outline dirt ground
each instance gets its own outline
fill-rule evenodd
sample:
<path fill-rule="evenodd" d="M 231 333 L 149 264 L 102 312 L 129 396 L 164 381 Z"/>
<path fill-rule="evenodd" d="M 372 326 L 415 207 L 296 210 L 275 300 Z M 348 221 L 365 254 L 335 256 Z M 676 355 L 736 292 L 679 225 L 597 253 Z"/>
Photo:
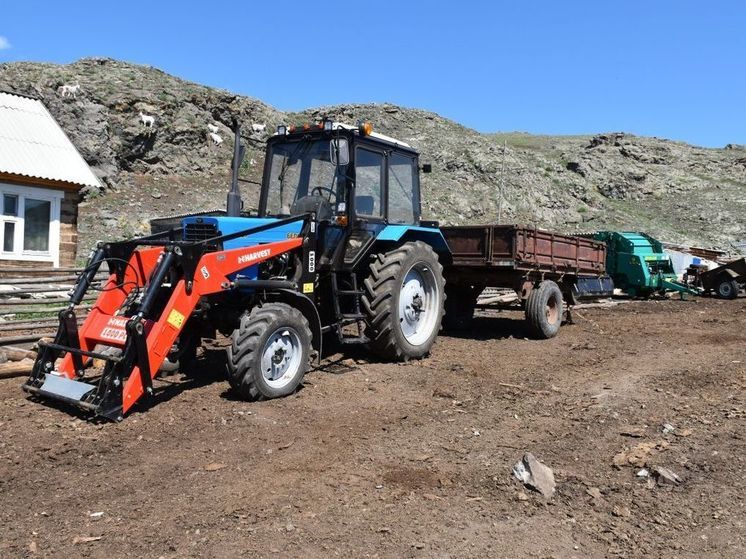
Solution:
<path fill-rule="evenodd" d="M 482 313 L 471 330 L 458 337 L 441 336 L 428 360 L 398 365 L 368 362 L 362 354 L 332 355 L 307 376 L 304 388 L 291 398 L 251 404 L 233 399 L 221 377 L 218 357 L 209 354 L 200 380 L 177 377 L 162 386 L 155 403 L 118 423 L 97 424 L 24 398 L 19 379 L 0 380 L 0 557 L 406 557 L 585 558 L 589 557 L 740 558 L 746 556 L 744 437 L 746 422 L 746 298 L 731 301 L 712 300 L 643 302 L 580 310 L 555 340 L 526 340 L 518 312 Z M 558 491 L 550 501 L 520 485 L 510 471 L 526 450 L 553 469 Z M 669 468 L 684 480 L 679 486 L 663 485 L 636 475 L 643 466 Z"/>

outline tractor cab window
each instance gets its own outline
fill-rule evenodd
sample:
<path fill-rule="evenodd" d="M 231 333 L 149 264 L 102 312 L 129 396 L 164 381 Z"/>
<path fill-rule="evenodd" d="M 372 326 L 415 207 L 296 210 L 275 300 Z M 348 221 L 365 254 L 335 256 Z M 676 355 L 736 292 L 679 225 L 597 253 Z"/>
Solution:
<path fill-rule="evenodd" d="M 376 217 L 382 217 L 382 192 L 384 172 L 383 162 L 384 158 L 382 153 L 377 152 L 362 148 L 357 148 L 355 162 L 356 181 L 355 186 L 355 210 L 357 215 Z"/>
<path fill-rule="evenodd" d="M 294 203 L 300 199 L 309 196 L 323 197 L 332 206 L 344 200 L 344 184 L 346 173 L 346 166 L 336 166 L 331 162 L 328 140 L 305 140 L 273 144 L 270 153 L 270 169 L 266 193 L 264 216 L 289 216 Z"/>
<path fill-rule="evenodd" d="M 403 224 L 415 224 L 415 208 L 418 202 L 419 195 L 418 190 L 418 177 L 415 171 L 415 161 L 413 157 L 397 153 L 392 153 L 389 158 L 388 189 L 388 223 Z"/>

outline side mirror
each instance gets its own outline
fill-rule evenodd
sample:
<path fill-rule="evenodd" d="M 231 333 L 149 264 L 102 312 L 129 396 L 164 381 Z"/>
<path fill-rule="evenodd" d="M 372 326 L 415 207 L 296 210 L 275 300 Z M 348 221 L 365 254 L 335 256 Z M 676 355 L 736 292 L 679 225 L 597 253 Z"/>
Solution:
<path fill-rule="evenodd" d="M 421 166 L 421 169 L 423 173 L 431 173 L 432 171 L 432 164 L 426 163 Z"/>
<path fill-rule="evenodd" d="M 332 163 L 337 166 L 341 166 L 349 164 L 349 149 L 348 140 L 345 138 L 335 138 L 330 141 L 330 158 Z"/>

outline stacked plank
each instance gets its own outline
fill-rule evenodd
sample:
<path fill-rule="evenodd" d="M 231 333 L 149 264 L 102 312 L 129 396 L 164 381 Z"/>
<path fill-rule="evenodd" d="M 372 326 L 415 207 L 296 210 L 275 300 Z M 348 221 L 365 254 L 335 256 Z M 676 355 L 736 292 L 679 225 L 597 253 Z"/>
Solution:
<path fill-rule="evenodd" d="M 0 348 L 8 345 L 31 344 L 46 336 L 53 336 L 57 329 L 59 312 L 67 307 L 69 294 L 83 268 L 24 268 L 0 267 Z M 84 319 L 98 293 L 92 289 L 84 299 L 83 304 L 75 308 L 79 321 Z M 95 280 L 100 281 L 106 277 L 106 273 L 100 273 Z"/>

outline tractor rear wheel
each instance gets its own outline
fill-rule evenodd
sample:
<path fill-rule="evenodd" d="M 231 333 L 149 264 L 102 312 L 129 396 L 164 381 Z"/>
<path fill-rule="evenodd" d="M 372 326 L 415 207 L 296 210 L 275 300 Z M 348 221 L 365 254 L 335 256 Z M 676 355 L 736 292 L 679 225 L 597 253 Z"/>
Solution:
<path fill-rule="evenodd" d="M 291 394 L 297 389 L 309 367 L 312 335 L 307 321 L 300 311 L 284 303 L 268 303 L 242 314 L 238 328 L 234 330 L 228 350 L 228 380 L 234 391 L 243 398 L 248 399 L 276 398 Z"/>
<path fill-rule="evenodd" d="M 726 299 L 735 299 L 738 295 L 740 289 L 740 285 L 737 281 L 730 278 L 724 278 L 719 281 L 716 291 L 719 298 Z"/>
<path fill-rule="evenodd" d="M 559 287 L 554 281 L 544 280 L 529 293 L 525 307 L 525 316 L 533 335 L 539 338 L 546 339 L 554 337 L 560 329 L 563 315 L 563 296 Z"/>
<path fill-rule="evenodd" d="M 439 331 L 444 311 L 445 298 L 443 273 L 437 255 L 429 245 L 420 241 L 406 243 L 392 251 L 376 255 L 370 267 L 370 275 L 364 282 L 365 291 L 362 300 L 367 319 L 366 334 L 370 341 L 370 349 L 381 357 L 396 361 L 404 361 L 414 358 L 421 358 L 429 353 Z"/>

